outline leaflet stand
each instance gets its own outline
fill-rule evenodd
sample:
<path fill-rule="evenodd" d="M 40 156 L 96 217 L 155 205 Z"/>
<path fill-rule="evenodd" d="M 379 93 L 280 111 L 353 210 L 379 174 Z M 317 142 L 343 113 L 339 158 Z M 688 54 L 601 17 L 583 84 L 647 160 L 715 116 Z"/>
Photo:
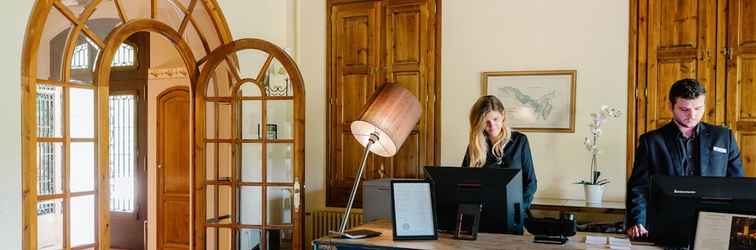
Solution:
<path fill-rule="evenodd" d="M 479 223 L 481 215 L 482 208 L 482 204 L 478 203 L 468 204 L 458 204 L 457 220 L 456 229 L 454 235 L 456 239 L 467 240 L 476 240 L 479 227 Z"/>

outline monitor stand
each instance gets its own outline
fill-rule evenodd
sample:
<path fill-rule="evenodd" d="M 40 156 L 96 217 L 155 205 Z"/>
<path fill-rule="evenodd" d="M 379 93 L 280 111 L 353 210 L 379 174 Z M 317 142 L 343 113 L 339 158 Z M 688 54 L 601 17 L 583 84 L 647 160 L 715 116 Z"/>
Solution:
<path fill-rule="evenodd" d="M 454 235 L 456 239 L 467 240 L 476 240 L 479 227 L 479 223 L 481 215 L 482 207 L 482 203 L 468 203 L 464 204 L 459 204 L 458 209 L 456 221 L 457 221 Z"/>

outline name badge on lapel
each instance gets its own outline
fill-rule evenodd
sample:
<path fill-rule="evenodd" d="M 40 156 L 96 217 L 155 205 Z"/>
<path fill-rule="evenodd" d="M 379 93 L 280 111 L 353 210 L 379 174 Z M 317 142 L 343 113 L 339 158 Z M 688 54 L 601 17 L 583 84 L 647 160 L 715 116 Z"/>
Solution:
<path fill-rule="evenodd" d="M 724 148 L 719 147 L 715 146 L 714 145 L 713 150 L 720 153 L 727 153 L 727 150 Z"/>

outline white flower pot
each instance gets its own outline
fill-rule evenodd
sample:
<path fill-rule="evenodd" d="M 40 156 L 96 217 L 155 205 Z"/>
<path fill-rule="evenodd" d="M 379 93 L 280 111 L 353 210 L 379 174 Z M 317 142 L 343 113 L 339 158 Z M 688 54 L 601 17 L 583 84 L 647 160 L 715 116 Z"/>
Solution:
<path fill-rule="evenodd" d="M 596 204 L 601 204 L 603 195 L 604 187 L 603 185 L 587 185 L 587 183 L 584 187 L 585 195 L 585 199 L 587 203 Z"/>

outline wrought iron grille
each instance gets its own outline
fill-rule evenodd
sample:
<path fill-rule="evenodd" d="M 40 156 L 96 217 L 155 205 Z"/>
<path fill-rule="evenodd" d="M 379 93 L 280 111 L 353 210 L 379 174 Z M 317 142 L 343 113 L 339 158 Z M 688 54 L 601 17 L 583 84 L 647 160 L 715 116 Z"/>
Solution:
<path fill-rule="evenodd" d="M 56 107 L 56 88 L 51 86 L 38 86 L 36 105 L 37 113 L 37 137 L 51 137 L 55 136 L 55 109 L 61 107 Z M 55 166 L 56 164 L 54 143 L 37 143 L 37 173 L 38 194 L 43 195 L 55 194 L 55 175 L 60 173 L 55 172 Z M 37 214 L 42 215 L 53 213 L 55 209 L 54 204 L 52 201 L 38 203 Z"/>
<path fill-rule="evenodd" d="M 136 147 L 136 95 L 118 95 L 109 97 L 109 101 L 110 119 L 109 123 L 110 135 L 109 153 L 110 173 L 110 203 L 111 211 L 120 212 L 131 212 L 134 210 L 135 190 L 135 174 L 137 154 Z"/>

